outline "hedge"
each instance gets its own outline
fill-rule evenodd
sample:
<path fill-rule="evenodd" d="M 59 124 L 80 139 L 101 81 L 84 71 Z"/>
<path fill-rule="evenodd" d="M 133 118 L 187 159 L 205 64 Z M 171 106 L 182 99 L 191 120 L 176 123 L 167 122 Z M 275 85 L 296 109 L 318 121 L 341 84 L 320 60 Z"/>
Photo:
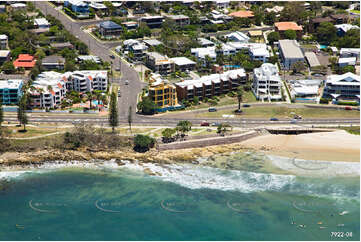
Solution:
<path fill-rule="evenodd" d="M 318 103 L 323 104 L 328 104 L 330 100 L 326 98 L 320 98 L 320 102 Z"/>
<path fill-rule="evenodd" d="M 358 106 L 359 104 L 357 102 L 351 101 L 339 101 L 338 100 L 337 105 L 341 105 L 354 106 Z"/>

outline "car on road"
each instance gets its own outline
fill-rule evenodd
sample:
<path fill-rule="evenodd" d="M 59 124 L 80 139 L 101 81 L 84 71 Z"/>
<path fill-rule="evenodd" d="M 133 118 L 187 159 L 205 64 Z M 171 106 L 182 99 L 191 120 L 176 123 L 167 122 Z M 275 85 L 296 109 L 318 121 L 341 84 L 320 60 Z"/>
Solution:
<path fill-rule="evenodd" d="M 125 85 L 128 85 L 130 83 L 128 82 L 130 81 L 126 80 L 124 81 Z"/>
<path fill-rule="evenodd" d="M 352 107 L 348 106 L 347 107 L 346 105 L 345 110 L 352 110 Z"/>
<path fill-rule="evenodd" d="M 121 93 L 119 89 L 118 92 L 118 97 L 121 97 Z"/>
<path fill-rule="evenodd" d="M 218 110 L 214 107 L 211 107 L 207 110 L 210 112 L 216 112 Z"/>
<path fill-rule="evenodd" d="M 114 70 L 119 71 L 120 71 L 120 68 L 118 67 Z"/>
<path fill-rule="evenodd" d="M 202 121 L 200 124 L 200 126 L 210 126 L 209 122 L 205 121 Z"/>
<path fill-rule="evenodd" d="M 313 76 L 318 77 L 323 77 L 323 75 L 319 73 L 315 73 L 317 74 L 313 74 Z"/>
<path fill-rule="evenodd" d="M 115 56 L 113 55 L 109 55 L 111 59 L 115 59 Z"/>
<path fill-rule="evenodd" d="M 298 115 L 294 115 L 294 119 L 301 120 L 302 118 L 302 116 Z"/>
<path fill-rule="evenodd" d="M 271 120 L 269 121 L 279 121 L 279 119 L 273 117 L 269 119 Z"/>
<path fill-rule="evenodd" d="M 210 125 L 213 126 L 217 127 L 221 124 L 217 122 L 215 122 Z"/>
<path fill-rule="evenodd" d="M 292 119 L 290 123 L 293 124 L 295 124 L 299 121 L 296 119 Z"/>
<path fill-rule="evenodd" d="M 249 104 L 244 104 L 241 106 L 246 107 L 251 107 L 251 105 Z"/>

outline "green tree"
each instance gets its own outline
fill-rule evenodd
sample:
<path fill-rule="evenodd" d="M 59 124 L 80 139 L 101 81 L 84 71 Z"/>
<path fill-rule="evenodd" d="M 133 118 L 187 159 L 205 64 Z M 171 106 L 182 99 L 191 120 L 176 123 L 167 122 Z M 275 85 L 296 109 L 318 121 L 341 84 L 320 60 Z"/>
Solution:
<path fill-rule="evenodd" d="M 232 126 L 230 124 L 226 123 L 221 123 L 221 124 L 217 126 L 217 133 L 223 136 L 228 132 L 232 130 Z"/>
<path fill-rule="evenodd" d="M 268 34 L 267 38 L 270 44 L 274 44 L 272 43 L 279 41 L 280 37 L 280 34 L 277 32 L 270 32 L 272 33 Z"/>
<path fill-rule="evenodd" d="M 323 44 L 329 44 L 337 38 L 337 30 L 333 24 L 329 22 L 324 22 L 320 24 L 320 25 L 317 29 L 316 35 L 318 42 L 319 42 Z"/>
<path fill-rule="evenodd" d="M 264 24 L 272 26 L 276 21 L 276 14 L 275 12 L 271 12 L 269 13 L 265 13 L 264 20 Z"/>
<path fill-rule="evenodd" d="M 305 63 L 301 61 L 296 61 L 298 62 L 293 63 L 291 67 L 292 71 L 295 73 L 299 73 L 304 70 L 306 69 Z"/>
<path fill-rule="evenodd" d="M 7 61 L 3 64 L 2 69 L 3 70 L 5 74 L 11 74 L 15 73 L 15 68 L 12 62 L 11 61 Z"/>
<path fill-rule="evenodd" d="M 138 110 L 141 110 L 142 113 L 145 114 L 151 115 L 155 113 L 156 105 L 152 100 L 151 97 L 147 96 L 147 97 L 142 98 L 142 102 L 141 100 L 137 105 Z"/>
<path fill-rule="evenodd" d="M 112 1 L 105 1 L 104 4 L 107 8 L 108 12 L 110 16 L 113 16 L 116 11 L 116 9 L 111 2 Z"/>
<path fill-rule="evenodd" d="M 186 133 L 190 131 L 192 126 L 192 123 L 190 121 L 186 120 L 181 120 L 183 121 L 179 121 L 176 127 L 176 130 L 181 133 L 182 137 L 184 137 Z"/>
<path fill-rule="evenodd" d="M 286 39 L 292 39 L 292 40 L 297 38 L 297 34 L 295 30 L 286 30 L 284 33 L 285 40 Z"/>
<path fill-rule="evenodd" d="M 132 124 L 132 108 L 133 107 L 129 106 L 128 113 L 128 121 L 130 132 L 132 132 L 131 126 Z"/>
<path fill-rule="evenodd" d="M 272 55 L 274 56 L 270 56 L 268 59 L 268 62 L 274 64 L 276 64 L 278 61 L 278 57 L 276 55 Z"/>
<path fill-rule="evenodd" d="M 174 135 L 176 132 L 176 130 L 171 128 L 167 128 L 163 130 L 162 133 L 162 137 L 163 135 L 162 139 L 164 143 L 168 143 L 172 140 Z"/>
<path fill-rule="evenodd" d="M 70 60 L 67 59 L 65 63 L 64 70 L 67 71 L 75 71 L 76 69 L 76 67 L 74 61 Z"/>
<path fill-rule="evenodd" d="M 238 105 L 238 112 L 241 112 L 241 104 L 243 97 L 243 89 L 242 87 L 238 87 L 236 95 L 237 95 Z"/>
<path fill-rule="evenodd" d="M 341 70 L 341 74 L 347 73 L 348 72 L 355 73 L 355 67 L 350 65 L 346 66 L 344 66 Z"/>
<path fill-rule="evenodd" d="M 112 92 L 111 96 L 109 112 L 109 123 L 112 128 L 112 133 L 115 133 L 115 127 L 118 126 L 119 123 L 118 118 L 117 98 L 115 92 Z"/>
<path fill-rule="evenodd" d="M 155 139 L 149 136 L 145 135 L 137 134 L 134 139 L 134 150 L 138 152 L 145 152 L 149 150 L 150 148 L 154 147 L 156 141 L 155 140 Z"/>
<path fill-rule="evenodd" d="M 1 128 L 2 123 L 4 120 L 4 114 L 2 105 L 2 101 L 0 98 L 0 130 Z"/>
<path fill-rule="evenodd" d="M 193 99 L 193 101 L 194 105 L 198 105 L 199 104 L 199 100 L 198 96 L 195 96 Z"/>
<path fill-rule="evenodd" d="M 27 115 L 25 111 L 26 111 L 27 100 L 27 96 L 25 93 L 21 98 L 18 104 L 18 114 L 17 114 L 20 125 L 23 125 L 23 131 L 26 132 L 26 125 L 28 122 L 28 120 Z"/>

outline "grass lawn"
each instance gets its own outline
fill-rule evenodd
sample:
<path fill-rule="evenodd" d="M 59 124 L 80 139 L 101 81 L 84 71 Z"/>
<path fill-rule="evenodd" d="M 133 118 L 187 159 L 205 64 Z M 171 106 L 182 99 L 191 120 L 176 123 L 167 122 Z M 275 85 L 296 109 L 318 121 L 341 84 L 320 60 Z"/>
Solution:
<path fill-rule="evenodd" d="M 355 13 L 360 14 L 360 10 L 351 10 L 352 13 Z"/>
<path fill-rule="evenodd" d="M 18 132 L 22 130 L 23 130 L 23 126 L 19 127 L 11 126 L 12 127 L 7 127 L 7 129 L 10 133 L 9 137 L 12 138 L 24 138 L 35 137 L 53 133 L 58 132 L 62 132 L 69 129 L 66 128 L 57 128 L 59 129 L 53 128 L 41 128 L 29 126 L 26 127 L 27 132 Z"/>
<path fill-rule="evenodd" d="M 193 106 L 186 108 L 186 110 L 193 110 L 211 107 L 216 106 L 222 106 L 238 104 L 238 101 L 236 96 L 234 97 L 230 97 L 226 95 L 224 97 L 220 97 L 219 96 L 220 100 L 216 105 L 212 105 L 211 103 L 207 103 L 201 102 L 199 105 Z M 253 91 L 248 91 L 250 92 L 244 92 L 243 97 L 242 103 L 246 103 L 257 102 L 256 98 L 252 92 Z"/>
<path fill-rule="evenodd" d="M 360 114 L 358 111 L 342 110 L 325 109 L 315 108 L 298 108 L 276 107 L 251 107 L 249 108 L 243 108 L 243 114 L 239 116 L 234 116 L 241 118 L 269 118 L 273 117 L 278 118 L 293 118 L 294 114 L 300 115 L 304 118 L 358 118 Z M 234 114 L 232 110 L 222 110 L 215 112 L 209 112 L 201 113 L 196 115 L 197 117 L 214 118 L 219 118 L 223 116 L 221 115 L 228 114 L 226 115 Z"/>
<path fill-rule="evenodd" d="M 356 135 L 360 135 L 360 126 L 355 126 L 351 127 L 343 127 L 342 129 L 346 130 L 348 133 Z"/>

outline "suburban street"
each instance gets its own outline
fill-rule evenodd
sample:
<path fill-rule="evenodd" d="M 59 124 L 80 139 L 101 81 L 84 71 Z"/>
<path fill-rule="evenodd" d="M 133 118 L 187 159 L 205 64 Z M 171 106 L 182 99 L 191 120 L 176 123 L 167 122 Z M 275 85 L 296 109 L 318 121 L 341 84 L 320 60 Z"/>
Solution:
<path fill-rule="evenodd" d="M 119 114 L 121 118 L 127 117 L 128 113 L 129 106 L 132 106 L 133 114 L 135 114 L 136 106 L 136 102 L 137 94 L 141 91 L 143 86 L 139 78 L 139 74 L 132 68 L 126 63 L 121 61 L 116 55 L 114 60 L 109 56 L 113 54 L 109 47 L 99 42 L 94 38 L 80 29 L 85 24 L 81 22 L 73 22 L 66 16 L 47 2 L 34 1 L 35 6 L 41 10 L 44 14 L 48 14 L 59 19 L 68 31 L 75 36 L 89 47 L 91 54 L 98 56 L 104 61 L 112 63 L 113 70 L 120 67 L 122 75 L 120 79 L 114 79 L 115 82 L 119 83 L 121 90 L 122 95 L 118 102 L 119 110 Z M 129 85 L 125 85 L 124 83 L 125 79 L 129 81 Z M 94 21 L 92 22 L 86 22 L 87 24 L 96 23 L 100 21 Z"/>

